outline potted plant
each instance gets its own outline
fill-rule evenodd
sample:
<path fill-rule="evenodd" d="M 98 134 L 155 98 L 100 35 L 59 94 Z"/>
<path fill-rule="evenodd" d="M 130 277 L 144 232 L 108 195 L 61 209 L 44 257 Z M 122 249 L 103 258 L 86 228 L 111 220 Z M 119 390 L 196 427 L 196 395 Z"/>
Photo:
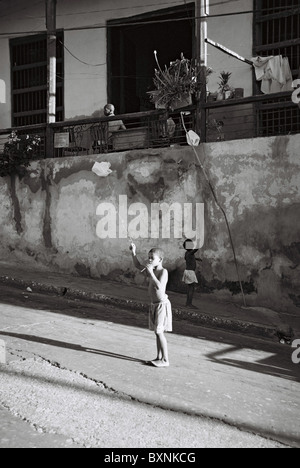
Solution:
<path fill-rule="evenodd" d="M 229 84 L 229 80 L 232 74 L 233 73 L 222 71 L 219 77 L 220 81 L 218 84 L 219 84 L 219 90 L 217 96 L 217 100 L 219 100 L 230 99 L 234 97 L 234 88 L 232 88 Z"/>
<path fill-rule="evenodd" d="M 26 169 L 29 165 L 40 144 L 41 138 L 37 135 L 30 135 L 18 136 L 17 132 L 13 132 L 9 136 L 7 141 L 4 146 L 4 152 L 0 156 L 0 177 L 5 177 L 11 175 L 18 175 L 22 177 L 26 174 Z"/>
<path fill-rule="evenodd" d="M 207 76 L 213 71 L 209 68 L 206 69 L 206 76 L 203 78 L 203 68 L 198 66 L 192 61 L 185 58 L 183 54 L 181 54 L 181 58 L 171 62 L 169 67 L 165 66 L 164 70 L 161 69 L 157 56 L 157 52 L 154 50 L 155 59 L 159 69 L 155 69 L 155 75 L 154 80 L 155 90 L 147 92 L 149 93 L 151 102 L 155 104 L 156 108 L 162 108 L 173 111 L 172 110 L 188 106 L 192 104 L 192 96 L 201 92 L 201 89 L 204 79 L 207 83 Z"/>

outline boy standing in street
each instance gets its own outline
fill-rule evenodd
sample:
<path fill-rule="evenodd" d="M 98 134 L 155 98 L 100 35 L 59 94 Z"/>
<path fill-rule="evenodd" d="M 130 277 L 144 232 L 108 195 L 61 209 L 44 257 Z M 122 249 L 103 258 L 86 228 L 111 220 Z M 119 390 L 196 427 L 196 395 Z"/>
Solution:
<path fill-rule="evenodd" d="M 195 253 L 199 250 L 194 248 L 194 244 L 192 240 L 188 239 L 184 242 L 183 246 L 186 251 L 185 255 L 186 267 L 183 277 L 183 281 L 187 286 L 187 299 L 186 306 L 192 308 L 198 308 L 192 304 L 194 295 L 195 287 L 197 283 L 198 285 L 198 280 L 196 274 L 196 270 L 197 266 L 196 261 L 201 261 L 201 259 L 195 259 Z"/>
<path fill-rule="evenodd" d="M 145 267 L 138 261 L 136 254 L 136 247 L 133 242 L 130 247 L 134 264 L 141 272 L 146 271 L 149 278 L 149 287 L 148 291 L 151 302 L 149 314 L 149 326 L 150 330 L 154 331 L 156 335 L 157 353 L 157 358 L 150 362 L 156 367 L 169 367 L 168 347 L 166 338 L 164 332 L 172 332 L 172 311 L 171 304 L 166 293 L 166 289 L 168 281 L 168 271 L 162 266 L 164 253 L 160 248 L 155 248 L 151 249 L 148 255 L 148 262 Z"/>

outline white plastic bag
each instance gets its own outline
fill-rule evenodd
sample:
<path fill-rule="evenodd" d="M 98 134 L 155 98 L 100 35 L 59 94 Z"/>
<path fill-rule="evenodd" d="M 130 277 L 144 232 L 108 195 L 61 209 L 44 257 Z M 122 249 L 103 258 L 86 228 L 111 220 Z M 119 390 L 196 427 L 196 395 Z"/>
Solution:
<path fill-rule="evenodd" d="M 199 146 L 200 142 L 200 137 L 192 130 L 191 130 L 187 132 L 186 136 L 188 145 L 191 146 Z"/>
<path fill-rule="evenodd" d="M 110 169 L 111 165 L 111 163 L 107 162 L 100 162 L 102 163 L 95 162 L 95 163 L 92 169 L 93 172 L 100 177 L 106 177 L 112 173 L 112 170 Z"/>

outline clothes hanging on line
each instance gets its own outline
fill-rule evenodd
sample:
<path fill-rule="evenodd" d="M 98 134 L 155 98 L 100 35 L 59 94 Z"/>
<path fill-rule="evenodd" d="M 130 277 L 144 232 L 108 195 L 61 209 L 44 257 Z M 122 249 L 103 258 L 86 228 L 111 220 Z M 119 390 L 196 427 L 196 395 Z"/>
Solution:
<path fill-rule="evenodd" d="M 277 93 L 287 91 L 293 90 L 292 85 L 293 79 L 291 70 L 288 58 L 281 55 L 277 56 L 259 57 L 253 57 L 251 60 L 255 69 L 256 77 L 257 81 L 262 81 L 261 91 L 265 94 Z"/>

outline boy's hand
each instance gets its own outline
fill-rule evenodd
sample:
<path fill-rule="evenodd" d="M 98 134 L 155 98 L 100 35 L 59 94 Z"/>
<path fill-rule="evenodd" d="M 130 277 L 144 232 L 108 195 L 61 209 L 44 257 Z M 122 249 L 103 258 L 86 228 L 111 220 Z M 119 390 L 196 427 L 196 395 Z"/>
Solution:
<path fill-rule="evenodd" d="M 149 262 L 146 266 L 146 268 L 147 272 L 151 274 L 152 273 L 153 273 L 154 268 L 152 264 L 150 263 Z"/>
<path fill-rule="evenodd" d="M 131 250 L 133 255 L 136 255 L 136 245 L 133 243 L 131 243 L 130 247 L 130 251 Z"/>

